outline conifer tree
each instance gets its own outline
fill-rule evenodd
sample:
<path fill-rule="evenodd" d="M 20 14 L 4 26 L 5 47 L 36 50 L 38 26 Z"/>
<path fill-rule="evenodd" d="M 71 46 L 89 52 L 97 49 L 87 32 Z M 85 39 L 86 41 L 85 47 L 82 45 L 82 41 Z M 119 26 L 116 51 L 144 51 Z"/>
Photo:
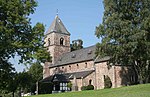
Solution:
<path fill-rule="evenodd" d="M 132 65 L 134 68 L 138 76 L 138 82 L 141 83 L 147 83 L 150 76 L 150 0 L 104 0 L 104 10 L 105 8 L 103 19 L 103 23 L 96 27 L 96 36 L 101 39 L 101 43 L 97 43 L 97 55 L 101 55 L 101 57 L 105 56 L 109 56 L 111 57 L 109 63 L 125 65 Z"/>

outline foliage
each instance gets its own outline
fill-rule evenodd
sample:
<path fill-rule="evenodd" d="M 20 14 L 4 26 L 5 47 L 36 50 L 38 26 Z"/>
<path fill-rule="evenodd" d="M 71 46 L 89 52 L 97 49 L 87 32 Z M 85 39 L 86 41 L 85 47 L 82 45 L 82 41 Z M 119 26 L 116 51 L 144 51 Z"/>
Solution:
<path fill-rule="evenodd" d="M 87 90 L 94 90 L 94 86 L 92 85 L 88 85 L 87 88 Z"/>
<path fill-rule="evenodd" d="M 10 80 L 11 82 L 15 74 L 15 69 L 13 68 L 11 63 L 8 63 L 4 61 L 0 60 L 0 62 L 4 63 L 2 64 L 4 65 L 0 64 L 0 92 L 4 91 L 6 88 L 8 90 L 10 82 Z"/>
<path fill-rule="evenodd" d="M 87 86 L 82 86 L 81 89 L 82 91 L 87 90 Z"/>
<path fill-rule="evenodd" d="M 9 61 L 10 58 L 14 58 L 15 55 L 20 56 L 20 58 L 19 62 L 22 63 L 27 63 L 32 62 L 32 60 L 36 58 L 39 62 L 43 62 L 45 60 L 50 60 L 49 54 L 47 52 L 46 54 L 46 49 L 43 48 L 43 43 L 44 29 L 45 31 L 43 24 L 38 23 L 33 27 L 31 26 L 31 22 L 29 16 L 31 14 L 33 14 L 37 5 L 37 3 L 33 0 L 0 0 L 0 75 L 0 90 L 4 90 L 7 89 L 7 86 L 9 83 L 11 76 L 15 70 L 16 69 L 12 68 L 12 64 Z M 43 52 L 43 55 L 40 54 Z"/>
<path fill-rule="evenodd" d="M 19 90 L 23 90 L 23 92 L 29 92 L 30 91 L 30 87 L 32 83 L 32 77 L 29 73 L 24 71 L 25 72 L 19 73 L 18 74 L 17 82 L 18 84 Z"/>
<path fill-rule="evenodd" d="M 35 83 L 40 80 L 41 80 L 43 76 L 42 77 L 43 71 L 43 67 L 40 63 L 36 62 L 38 63 L 33 63 L 29 69 L 28 73 L 30 73 L 28 74 L 32 76 L 32 82 Z"/>
<path fill-rule="evenodd" d="M 39 83 L 39 94 L 50 94 L 52 92 L 53 88 L 53 84 L 51 83 Z"/>
<path fill-rule="evenodd" d="M 72 87 L 72 83 L 70 81 L 68 84 L 67 82 L 67 87 L 71 89 Z"/>
<path fill-rule="evenodd" d="M 71 51 L 73 51 L 78 50 L 83 48 L 83 41 L 80 39 L 76 39 L 78 40 L 73 40 L 71 46 Z"/>
<path fill-rule="evenodd" d="M 81 89 L 82 91 L 87 90 L 94 90 L 94 86 L 93 85 L 90 85 L 86 86 L 82 86 Z"/>
<path fill-rule="evenodd" d="M 94 91 L 87 91 L 71 92 L 64 93 L 54 94 L 48 94 L 42 95 L 30 96 L 33 97 L 149 97 L 150 93 L 149 91 L 150 89 L 150 84 L 144 84 L 139 85 L 125 87 L 117 88 L 106 89 L 102 89 Z"/>
<path fill-rule="evenodd" d="M 35 93 L 36 89 L 36 82 L 40 81 L 43 77 L 43 67 L 40 63 L 36 62 L 37 63 L 33 63 L 31 66 L 28 71 L 29 75 L 31 75 L 32 79 L 31 85 L 30 89 L 31 87 L 31 92 L 34 93 Z"/>
<path fill-rule="evenodd" d="M 138 76 L 138 80 L 140 83 L 147 82 L 150 76 L 150 26 L 150 0 L 104 0 L 104 7 L 105 11 L 104 12 L 103 23 L 96 27 L 96 33 L 95 33 L 98 38 L 101 38 L 101 43 L 97 43 L 97 55 L 101 55 L 101 57 L 107 56 L 111 57 L 109 61 L 109 63 L 125 65 L 132 65 L 135 69 Z"/>
<path fill-rule="evenodd" d="M 14 94 L 17 88 L 18 85 L 17 85 L 18 83 L 17 83 L 17 76 L 16 75 L 17 73 L 14 72 L 11 72 L 11 69 L 10 72 L 2 72 L 1 74 L 2 74 L 2 77 L 0 77 L 7 81 L 5 83 L 3 83 L 4 81 L 1 81 L 2 83 L 1 84 L 0 94 L 8 94 L 9 92 L 12 92 L 12 95 L 14 97 Z M 7 80 L 5 79 L 5 77 L 8 77 Z M 8 69 L 8 68 L 6 67 Z M 9 66 L 9 65 L 8 65 Z M 9 75 L 8 74 L 9 74 Z M 7 75 L 8 75 L 8 76 Z M 1 79 L 2 80 L 2 79 Z"/>
<path fill-rule="evenodd" d="M 104 78 L 104 88 L 111 88 L 112 87 L 112 83 L 110 78 L 107 74 Z"/>

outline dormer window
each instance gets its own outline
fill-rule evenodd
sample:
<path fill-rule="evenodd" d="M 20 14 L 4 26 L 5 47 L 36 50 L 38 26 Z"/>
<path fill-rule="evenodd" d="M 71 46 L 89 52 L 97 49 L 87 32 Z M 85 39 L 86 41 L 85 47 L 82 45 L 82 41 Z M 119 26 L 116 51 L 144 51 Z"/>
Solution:
<path fill-rule="evenodd" d="M 91 54 L 92 52 L 92 50 L 90 50 L 89 49 L 88 54 Z"/>
<path fill-rule="evenodd" d="M 50 38 L 48 38 L 48 46 L 50 46 L 51 45 Z"/>
<path fill-rule="evenodd" d="M 63 45 L 64 39 L 62 38 L 60 38 L 60 45 Z"/>
<path fill-rule="evenodd" d="M 74 58 L 77 56 L 73 53 L 71 57 Z"/>

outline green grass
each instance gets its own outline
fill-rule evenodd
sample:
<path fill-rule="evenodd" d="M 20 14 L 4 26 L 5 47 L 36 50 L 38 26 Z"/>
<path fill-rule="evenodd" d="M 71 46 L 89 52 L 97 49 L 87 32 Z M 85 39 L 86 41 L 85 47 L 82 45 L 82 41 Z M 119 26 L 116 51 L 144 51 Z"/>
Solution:
<path fill-rule="evenodd" d="M 53 94 L 49 94 L 34 96 L 30 96 L 33 97 L 150 97 L 150 84 L 145 84 L 141 85 L 137 85 L 124 87 L 109 89 L 94 90 L 96 91 L 92 90 L 88 91 L 72 92 L 63 93 Z"/>

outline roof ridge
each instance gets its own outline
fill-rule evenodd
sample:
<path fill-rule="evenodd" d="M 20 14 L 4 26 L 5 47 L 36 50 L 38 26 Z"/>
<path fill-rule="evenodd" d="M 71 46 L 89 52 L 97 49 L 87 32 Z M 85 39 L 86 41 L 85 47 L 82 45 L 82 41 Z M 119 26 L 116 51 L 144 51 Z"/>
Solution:
<path fill-rule="evenodd" d="M 97 45 L 94 45 L 87 47 L 76 50 L 70 52 L 66 52 L 68 53 L 75 52 L 86 49 L 96 46 Z M 66 54 L 65 52 L 64 54 Z"/>

